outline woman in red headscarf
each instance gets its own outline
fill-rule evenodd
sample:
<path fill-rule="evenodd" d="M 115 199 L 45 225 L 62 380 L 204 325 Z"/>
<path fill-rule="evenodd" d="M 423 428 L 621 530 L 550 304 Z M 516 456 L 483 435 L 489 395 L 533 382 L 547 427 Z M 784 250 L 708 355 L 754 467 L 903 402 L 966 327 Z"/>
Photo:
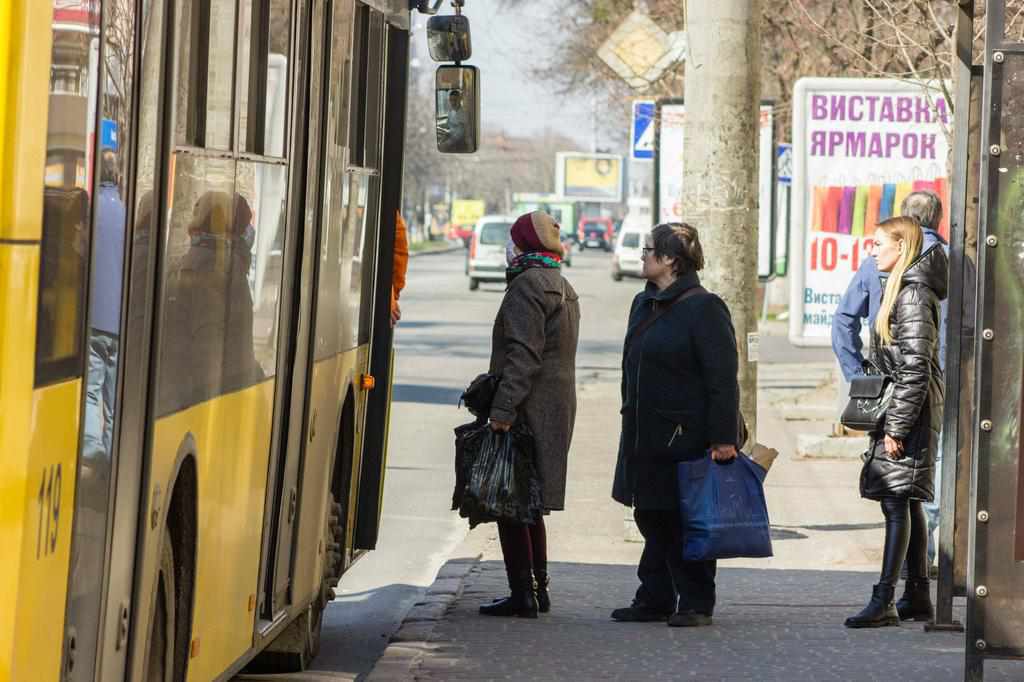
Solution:
<path fill-rule="evenodd" d="M 560 272 L 562 251 L 558 225 L 551 216 L 539 211 L 518 217 L 511 230 L 512 248 L 507 269 L 508 287 L 494 323 L 489 373 L 500 377 L 489 414 L 491 429 L 507 432 L 516 422 L 525 422 L 533 433 L 545 512 L 564 509 L 567 463 L 576 410 L 575 362 L 580 316 L 578 296 Z M 546 535 L 543 517 L 539 515 L 531 525 L 499 520 L 498 531 L 512 595 L 479 608 L 483 615 L 537 618 L 537 613 L 549 611 Z"/>

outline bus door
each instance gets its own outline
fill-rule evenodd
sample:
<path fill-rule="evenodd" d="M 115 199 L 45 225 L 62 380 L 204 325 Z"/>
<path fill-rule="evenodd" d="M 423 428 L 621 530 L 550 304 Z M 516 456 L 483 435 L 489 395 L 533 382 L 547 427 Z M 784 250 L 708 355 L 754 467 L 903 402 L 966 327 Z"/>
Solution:
<path fill-rule="evenodd" d="M 95 3 L 88 35 L 91 52 L 85 177 L 92 194 L 89 289 L 83 338 L 86 364 L 72 550 L 62 667 L 67 680 L 124 679 L 132 615 L 136 540 L 144 472 L 144 443 L 154 262 L 149 235 L 153 233 L 153 182 L 159 182 L 156 158 L 164 30 L 164 3 L 145 0 L 129 11 L 117 2 Z M 55 17 L 54 68 L 72 73 L 81 36 L 58 36 L 57 30 L 70 31 L 66 16 L 62 22 Z M 133 91 L 140 89 L 139 115 L 132 109 Z M 149 78 L 136 79 L 136 63 Z M 48 161 L 48 181 L 57 181 Z"/>
<path fill-rule="evenodd" d="M 330 8 L 328 0 L 310 0 L 299 4 L 302 10 L 297 20 L 304 28 L 297 33 L 299 40 L 296 49 L 298 83 L 308 84 L 308 97 L 295 97 L 295 117 L 307 123 L 295 127 L 293 148 L 305 150 L 305 156 L 296 153 L 295 169 L 301 169 L 291 179 L 291 196 L 305 200 L 291 202 L 289 212 L 290 234 L 301 238 L 302 249 L 289 248 L 283 256 L 296 262 L 291 286 L 292 296 L 284 299 L 280 319 L 290 325 L 288 356 L 290 381 L 279 381 L 276 404 L 287 411 L 284 424 L 274 433 L 266 518 L 261 570 L 258 638 L 277 635 L 273 629 L 295 598 L 292 593 L 296 536 L 301 492 L 299 482 L 304 447 L 307 437 L 307 395 L 312 347 L 310 340 L 313 312 L 317 238 L 316 229 L 320 197 L 315 180 L 320 174 L 321 152 L 324 54 L 330 31 Z M 296 90 L 305 94 L 307 88 L 301 87 Z"/>
<path fill-rule="evenodd" d="M 88 11 L 55 2 L 44 201 L 44 238 L 40 304 L 40 350 L 50 358 L 38 366 L 40 379 L 67 369 L 68 350 L 77 348 L 85 361 L 77 464 L 74 476 L 56 476 L 52 482 L 53 496 L 63 483 L 75 489 L 62 664 L 64 679 L 88 681 L 98 678 L 97 660 L 105 634 L 104 619 L 109 542 L 114 511 L 114 485 L 118 475 L 117 434 L 120 400 L 122 317 L 128 223 L 130 149 L 125 136 L 130 130 L 131 92 L 133 81 L 134 12 L 120 13 L 118 31 L 104 30 L 112 19 L 114 3 L 90 5 Z M 72 300 L 61 294 L 75 277 L 81 279 L 84 306 L 73 316 Z M 126 630 L 111 622 L 112 641 L 124 649 Z M 123 498 L 131 516 L 137 512 L 136 497 Z M 72 331 L 81 336 L 74 341 L 67 335 Z"/>

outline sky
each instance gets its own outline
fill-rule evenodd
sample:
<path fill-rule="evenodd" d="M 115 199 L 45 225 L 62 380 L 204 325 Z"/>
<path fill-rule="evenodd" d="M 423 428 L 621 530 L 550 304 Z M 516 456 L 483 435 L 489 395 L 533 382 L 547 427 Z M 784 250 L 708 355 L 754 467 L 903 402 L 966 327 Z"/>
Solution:
<path fill-rule="evenodd" d="M 586 95 L 563 96 L 557 93 L 553 84 L 546 84 L 532 75 L 531 67 L 545 66 L 545 60 L 551 60 L 553 51 L 549 46 L 554 38 L 545 29 L 551 11 L 564 4 L 564 0 L 533 0 L 514 10 L 507 8 L 502 0 L 466 0 L 463 12 L 470 19 L 473 55 L 467 63 L 479 67 L 481 72 L 481 109 L 485 130 L 494 131 L 504 129 L 508 134 L 525 135 L 540 133 L 547 127 L 571 137 L 589 149 L 592 142 L 592 102 Z M 413 53 L 419 59 L 419 70 L 431 73 L 437 65 L 427 55 L 425 37 L 426 17 L 414 12 Z M 599 132 L 598 146 L 607 146 L 612 142 Z M 440 13 L 452 13 L 450 3 L 446 1 Z M 628 121 L 622 120 L 621 127 L 628 127 Z"/>

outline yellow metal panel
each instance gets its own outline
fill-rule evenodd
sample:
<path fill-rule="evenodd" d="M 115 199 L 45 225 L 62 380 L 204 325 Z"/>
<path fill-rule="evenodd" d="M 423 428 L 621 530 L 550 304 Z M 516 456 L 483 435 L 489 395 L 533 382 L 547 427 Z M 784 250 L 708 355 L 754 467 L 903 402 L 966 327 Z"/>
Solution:
<path fill-rule="evenodd" d="M 34 319 L 37 277 L 39 264 L 38 246 L 0 244 L 0 406 L 0 443 L 4 453 L 0 458 L 0 547 L 6 548 L 0 564 L 0 615 L 0 680 L 7 681 L 12 668 L 18 621 L 14 601 L 19 592 L 19 580 L 22 568 L 22 552 L 23 538 L 28 531 L 24 526 L 28 491 L 30 425 L 33 406 L 32 390 L 33 378 Z"/>
<path fill-rule="evenodd" d="M 42 181 L 45 158 L 47 112 L 52 31 L 53 3 L 36 0 L 6 0 L 0 3 L 0 239 L 39 240 L 41 233 L 42 199 Z"/>
<path fill-rule="evenodd" d="M 189 680 L 212 680 L 252 647 L 255 613 L 248 610 L 249 596 L 258 592 L 258 578 L 272 417 L 274 381 L 266 381 L 256 386 L 218 398 L 158 420 L 154 430 L 153 463 L 154 481 L 165 481 L 161 489 L 168 490 L 180 446 L 189 432 L 195 441 L 198 479 L 198 529 L 193 627 L 192 638 L 201 640 L 200 654 L 189 662 Z M 146 528 L 151 537 L 146 546 L 156 548 L 159 529 Z M 156 554 L 147 563 L 147 576 L 152 582 Z"/>
<path fill-rule="evenodd" d="M 311 601 L 319 594 L 322 578 L 323 558 L 319 551 L 326 519 L 326 502 L 331 483 L 333 456 L 339 442 L 339 429 L 341 421 L 341 409 L 347 394 L 359 372 L 359 350 L 350 350 L 316 362 L 313 367 L 310 392 L 310 413 L 317 413 L 317 424 L 314 437 L 305 445 L 303 478 L 300 485 L 302 514 L 295 539 L 298 551 L 295 564 L 292 593 L 295 604 Z M 358 440 L 353 465 L 353 485 L 358 486 Z"/>
<path fill-rule="evenodd" d="M 25 478 L 21 556 L 21 574 L 17 594 L 15 647 L 11 669 L 11 679 L 60 680 L 60 670 L 73 517 L 81 390 L 81 379 L 45 387 L 34 392 L 32 403 L 30 462 Z"/>

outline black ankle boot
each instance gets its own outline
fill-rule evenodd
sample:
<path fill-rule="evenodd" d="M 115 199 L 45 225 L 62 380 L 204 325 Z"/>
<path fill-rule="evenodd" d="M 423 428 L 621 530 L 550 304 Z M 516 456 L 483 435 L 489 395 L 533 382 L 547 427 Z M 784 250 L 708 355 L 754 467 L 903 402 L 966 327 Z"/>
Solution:
<path fill-rule="evenodd" d="M 858 614 L 846 619 L 845 626 L 851 628 L 870 628 L 894 625 L 899 625 L 899 616 L 893 603 L 895 589 L 892 585 L 878 584 L 873 587 L 872 597 L 867 606 Z"/>
<path fill-rule="evenodd" d="M 535 577 L 534 589 L 539 612 L 544 613 L 549 613 L 551 606 L 550 597 L 548 592 L 549 576 L 546 571 L 534 571 L 534 579 Z"/>
<path fill-rule="evenodd" d="M 479 612 L 483 615 L 505 617 L 538 618 L 538 604 L 533 587 L 533 577 L 531 571 L 527 571 L 516 577 L 509 576 L 511 591 L 510 596 L 479 607 Z"/>
<path fill-rule="evenodd" d="M 934 611 L 930 596 L 929 579 L 914 578 L 906 580 L 904 593 L 900 600 L 896 602 L 896 609 L 901 620 L 929 621 L 934 620 Z"/>

